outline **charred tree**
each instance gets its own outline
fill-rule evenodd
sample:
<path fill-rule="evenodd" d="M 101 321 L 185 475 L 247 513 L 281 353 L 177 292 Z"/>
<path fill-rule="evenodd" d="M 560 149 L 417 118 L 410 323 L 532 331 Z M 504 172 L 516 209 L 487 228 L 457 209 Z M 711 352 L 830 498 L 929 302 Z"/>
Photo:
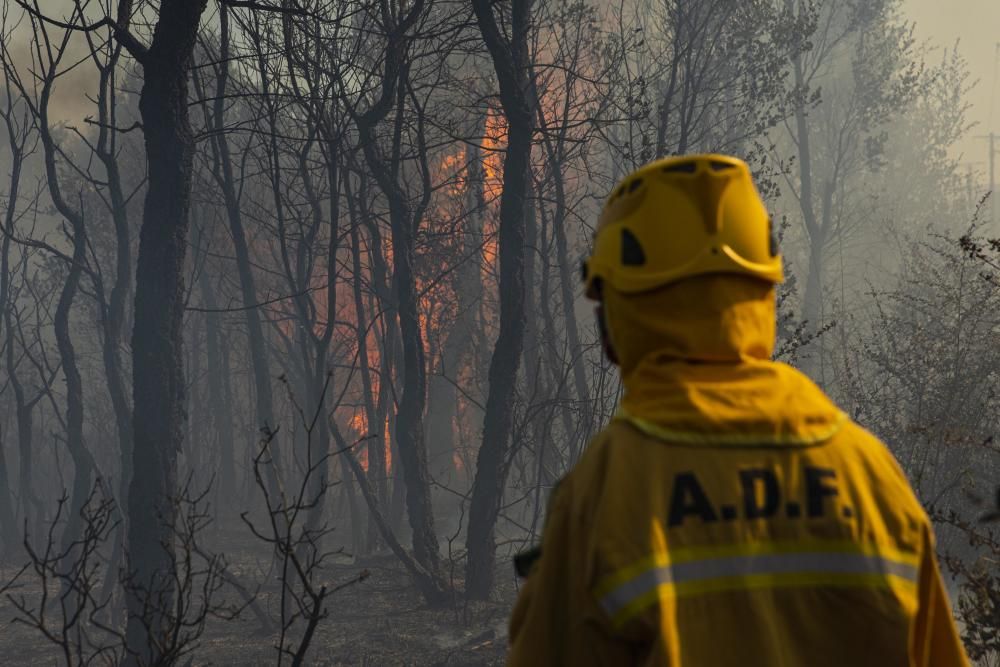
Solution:
<path fill-rule="evenodd" d="M 31 128 L 27 123 L 19 125 L 16 116 L 16 104 L 10 80 L 4 67 L 4 86 L 5 100 L 0 112 L 6 131 L 11 163 L 6 207 L 2 224 L 4 233 L 0 248 L 0 312 L 4 317 L 3 324 L 6 330 L 7 374 L 15 391 L 19 419 L 21 415 L 20 408 L 24 401 L 23 390 L 19 381 L 13 353 L 15 341 L 10 313 L 13 308 L 12 291 L 11 243 L 19 206 L 19 194 L 24 160 L 30 149 Z M 0 557 L 7 556 L 16 548 L 18 532 L 14 513 L 13 490 L 6 461 L 0 440 L 0 482 L 3 486 L 0 507 Z M 30 485 L 31 453 L 21 448 L 19 491 L 22 497 L 33 497 L 33 491 Z M 27 479 L 29 486 L 24 486 Z"/>
<path fill-rule="evenodd" d="M 234 448 L 235 436 L 233 425 L 233 407 L 229 350 L 223 330 L 216 296 L 208 271 L 202 271 L 198 278 L 200 297 L 205 307 L 206 353 L 208 368 L 208 393 L 218 450 L 219 470 L 218 478 L 220 499 L 234 498 L 236 493 L 235 454 Z"/>
<path fill-rule="evenodd" d="M 481 325 L 478 314 L 482 299 L 482 273 L 481 250 L 485 210 L 483 157 L 481 147 L 475 143 L 470 143 L 467 149 L 465 182 L 461 225 L 459 229 L 460 240 L 457 249 L 460 256 L 453 275 L 452 290 L 455 296 L 456 316 L 440 348 L 437 372 L 430 380 L 428 399 L 428 442 L 432 470 L 439 476 L 454 470 L 454 458 L 456 454 L 456 428 L 460 416 L 460 371 L 465 368 Z M 482 135 L 484 131 L 484 118 L 477 120 L 475 134 Z"/>
<path fill-rule="evenodd" d="M 486 0 L 474 0 L 473 5 L 479 27 L 492 58 L 500 91 L 500 98 L 507 124 L 507 149 L 504 161 L 499 227 L 499 252 L 500 330 L 490 364 L 488 394 L 482 441 L 478 456 L 470 509 L 467 542 L 466 592 L 470 599 L 487 599 L 492 589 L 495 557 L 495 527 L 505 484 L 518 370 L 520 365 L 525 327 L 525 288 L 523 275 L 525 259 L 525 209 L 528 192 L 535 102 L 531 91 L 528 41 L 531 27 L 532 0 L 512 0 L 509 32 L 501 30 L 491 4 Z"/>
<path fill-rule="evenodd" d="M 367 443 L 368 460 L 367 483 L 371 489 L 372 497 L 371 503 L 375 504 L 379 511 L 384 511 L 386 504 L 386 486 L 387 464 L 385 453 L 386 437 L 384 430 L 384 418 L 379 414 L 374 390 L 373 375 L 368 348 L 369 328 L 362 287 L 362 252 L 356 202 L 348 180 L 345 190 L 350 214 L 350 229 L 352 268 L 352 291 L 355 315 L 355 334 L 357 339 L 359 372 L 361 377 L 364 406 L 365 422 L 370 438 Z M 365 549 L 370 552 L 377 547 L 380 535 L 374 512 L 370 511 Z M 379 379 L 380 384 L 389 380 Z"/>
<path fill-rule="evenodd" d="M 387 519 L 392 529 L 397 532 L 402 529 L 402 522 L 405 511 L 405 488 L 400 465 L 389 467 L 388 452 L 399 452 L 395 437 L 395 414 L 391 408 L 395 401 L 396 391 L 393 380 L 396 373 L 404 373 L 397 360 L 402 357 L 398 321 L 398 311 L 388 263 L 383 252 L 384 242 L 380 227 L 371 209 L 369 179 L 363 171 L 358 170 L 358 182 L 354 197 L 350 185 L 346 188 L 346 195 L 355 202 L 358 223 L 364 225 L 368 238 L 368 253 L 371 285 L 368 308 L 375 320 L 371 323 L 379 353 L 378 370 L 372 370 L 379 378 L 375 407 L 375 420 L 368 422 L 369 433 L 380 433 L 381 450 L 374 453 L 369 442 L 369 457 L 373 454 L 385 462 L 369 466 L 368 478 L 382 507 L 387 508 Z M 370 516 L 368 543 L 373 545 L 379 537 L 378 528 Z M 381 476 L 376 465 L 383 467 Z M 392 481 L 391 490 L 389 483 L 390 476 Z"/>
<path fill-rule="evenodd" d="M 119 148 L 116 126 L 117 122 L 116 95 L 118 82 L 116 75 L 121 54 L 121 46 L 110 46 L 108 56 L 103 62 L 100 56 L 101 48 L 91 40 L 90 44 L 91 56 L 99 72 L 97 104 L 98 110 L 98 136 L 93 149 L 105 172 L 108 200 L 108 213 L 113 223 L 115 242 L 114 278 L 107 296 L 101 272 L 93 272 L 98 301 L 102 339 L 101 352 L 109 394 L 114 412 L 119 448 L 120 472 L 119 492 L 124 499 L 127 492 L 131 468 L 132 414 L 127 381 L 123 372 L 122 349 L 128 302 L 132 289 L 132 242 L 128 214 L 127 196 L 118 160 Z"/>
<path fill-rule="evenodd" d="M 225 113 L 230 75 L 230 23 L 229 10 L 224 3 L 219 7 L 220 39 L 219 53 L 215 68 L 215 89 L 212 96 L 212 108 L 210 119 L 212 129 L 210 145 L 214 161 L 213 175 L 222 193 L 226 216 L 234 250 L 248 338 L 253 375 L 256 417 L 255 422 L 258 427 L 274 427 L 274 413 L 269 354 L 259 311 L 257 289 L 242 212 L 239 185 L 226 129 Z M 270 478 L 271 492 L 275 491 L 274 480 Z"/>
<path fill-rule="evenodd" d="M 84 441 L 83 383 L 71 334 L 71 315 L 82 277 L 90 271 L 87 265 L 88 242 L 83 208 L 71 204 L 64 195 L 57 163 L 60 150 L 53 136 L 49 117 L 50 103 L 55 83 L 60 74 L 60 66 L 68 48 L 71 31 L 65 30 L 59 41 L 51 40 L 45 20 L 33 15 L 35 31 L 34 49 L 42 65 L 37 99 L 32 98 L 20 80 L 15 80 L 22 98 L 29 107 L 36 122 L 43 151 L 42 156 L 49 195 L 56 210 L 66 223 L 66 233 L 72 247 L 69 255 L 45 243 L 36 244 L 63 261 L 67 272 L 59 294 L 53 320 L 54 335 L 66 386 L 65 403 L 65 445 L 73 464 L 74 475 L 66 527 L 62 536 L 65 563 L 70 564 L 76 556 L 74 545 L 82 528 L 80 512 L 90 492 L 95 472 L 94 460 Z M 4 62 L 10 79 L 9 62 Z"/>
<path fill-rule="evenodd" d="M 407 507 L 413 538 L 414 557 L 434 581 L 420 583 L 423 591 L 437 591 L 428 601 L 440 602 L 445 599 L 447 586 L 440 574 L 439 550 L 432 509 L 423 421 L 427 381 L 425 352 L 414 269 L 414 244 L 417 227 L 430 198 L 429 188 L 425 187 L 423 198 L 414 206 L 399 176 L 399 152 L 402 117 L 406 102 L 407 57 L 408 32 L 423 14 L 425 4 L 419 0 L 404 15 L 395 17 L 388 6 L 383 6 L 381 19 L 386 27 L 385 70 L 379 98 L 366 112 L 354 115 L 365 157 L 376 181 L 388 200 L 393 264 L 393 280 L 403 352 L 403 387 L 396 418 L 395 435 L 406 488 Z M 376 129 L 394 108 L 393 147 L 388 158 L 383 154 L 376 137 Z"/>
<path fill-rule="evenodd" d="M 177 456 L 182 444 L 185 419 L 183 337 L 181 328 L 185 306 L 184 281 L 194 148 L 188 109 L 188 74 L 199 25 L 207 0 L 176 0 L 160 7 L 150 46 L 145 48 L 119 26 L 114 33 L 143 67 L 143 84 L 139 104 L 145 142 L 148 180 L 137 262 L 134 327 L 132 331 L 134 427 L 133 472 L 128 496 L 129 552 L 128 619 L 126 633 L 128 664 L 155 664 L 160 656 L 176 591 L 172 548 L 176 508 Z M 124 0 L 119 7 L 119 22 L 131 13 L 131 2 Z"/>

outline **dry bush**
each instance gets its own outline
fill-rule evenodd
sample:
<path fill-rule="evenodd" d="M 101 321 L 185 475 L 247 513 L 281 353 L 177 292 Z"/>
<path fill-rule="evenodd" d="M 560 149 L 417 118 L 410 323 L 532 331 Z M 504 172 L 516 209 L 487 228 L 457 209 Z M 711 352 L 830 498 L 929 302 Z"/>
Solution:
<path fill-rule="evenodd" d="M 1000 475 L 1000 457 L 994 416 L 1000 412 L 1000 269 L 1000 241 L 975 238 L 971 232 L 959 238 L 935 234 L 909 246 L 897 284 L 888 290 L 872 290 L 871 309 L 862 323 L 854 316 L 839 332 L 838 386 L 841 400 L 855 418 L 886 442 L 905 470 L 935 525 L 943 564 L 958 586 L 955 610 L 963 625 L 963 637 L 970 654 L 983 665 L 996 665 L 1000 655 L 1000 580 L 996 575 L 1000 549 L 995 528 L 980 520 L 982 512 L 972 500 L 993 493 L 992 486 Z"/>

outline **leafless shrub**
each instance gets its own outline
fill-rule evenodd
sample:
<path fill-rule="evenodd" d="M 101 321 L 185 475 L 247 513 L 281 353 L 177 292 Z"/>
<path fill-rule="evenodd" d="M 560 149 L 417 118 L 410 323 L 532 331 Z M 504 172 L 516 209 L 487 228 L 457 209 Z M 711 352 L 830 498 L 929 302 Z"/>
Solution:
<path fill-rule="evenodd" d="M 298 408 L 298 413 L 306 433 L 306 460 L 298 480 L 293 481 L 283 478 L 272 455 L 272 446 L 279 434 L 279 428 L 262 427 L 260 447 L 253 460 L 254 479 L 266 509 L 267 521 L 261 526 L 244 512 L 240 515 L 255 537 L 272 548 L 277 562 L 280 591 L 280 620 L 276 648 L 279 667 L 288 659 L 293 667 L 302 665 L 319 623 L 328 616 L 327 602 L 332 593 L 368 578 L 369 572 L 364 570 L 347 582 L 332 586 L 322 582 L 321 578 L 324 562 L 344 549 L 327 550 L 323 548 L 324 538 L 335 530 L 326 523 L 315 525 L 309 519 L 315 509 L 322 506 L 329 491 L 337 482 L 330 482 L 325 473 L 335 452 L 313 452 L 313 436 L 324 402 L 320 400 L 316 413 L 309 418 Z M 277 479 L 277 493 L 272 491 L 269 479 Z M 329 375 L 323 391 L 324 397 L 329 385 Z M 290 400 L 297 406 L 293 394 L 289 391 Z"/>
<path fill-rule="evenodd" d="M 162 546 L 172 554 L 172 593 L 142 587 L 128 571 L 113 572 L 106 553 L 119 522 L 117 505 L 102 480 L 97 480 L 79 512 L 80 536 L 65 546 L 59 528 L 65 523 L 70 501 L 64 492 L 41 545 L 36 545 L 26 531 L 23 543 L 30 561 L 3 588 L 16 613 L 12 622 L 30 627 L 61 652 L 61 662 L 68 666 L 133 664 L 165 667 L 179 662 L 195 650 L 210 618 L 235 619 L 250 600 L 238 605 L 226 602 L 221 596 L 226 565 L 224 556 L 211 553 L 200 544 L 200 538 L 211 521 L 206 499 L 209 490 L 193 493 L 190 478 L 174 499 L 176 522 L 171 530 L 172 540 Z M 143 601 L 141 617 L 146 625 L 157 659 L 152 663 L 144 656 L 127 654 L 124 628 L 115 620 L 116 588 L 127 591 Z M 117 586 L 104 586 L 107 577 L 115 577 Z M 12 591 L 22 588 L 30 590 L 16 595 Z M 152 633 L 154 627 L 162 628 L 162 632 Z"/>
<path fill-rule="evenodd" d="M 142 601 L 141 619 L 152 645 L 150 654 L 156 656 L 155 666 L 176 665 L 196 649 L 210 619 L 235 620 L 253 599 L 246 599 L 240 603 L 230 602 L 221 594 L 226 582 L 227 563 L 224 555 L 213 553 L 201 544 L 201 537 L 213 520 L 207 500 L 211 489 L 211 483 L 202 491 L 192 489 L 193 475 L 189 477 L 173 501 L 175 521 L 171 531 L 172 541 L 161 546 L 173 555 L 169 584 L 156 589 L 141 585 L 130 573 L 122 573 L 122 584 L 133 599 Z M 144 665 L 143 656 L 129 656 Z"/>
<path fill-rule="evenodd" d="M 963 626 L 962 634 L 964 643 L 971 659 L 984 666 L 995 667 L 1000 664 L 1000 535 L 985 522 L 966 519 L 954 511 L 935 515 L 937 521 L 953 526 L 967 538 L 968 545 L 980 555 L 974 560 L 947 555 L 943 558 L 945 566 L 961 583 L 955 611 Z M 970 499 L 976 504 L 980 504 L 982 500 L 974 496 Z"/>
<path fill-rule="evenodd" d="M 886 441 L 907 472 L 936 525 L 943 565 L 959 585 L 954 609 L 962 624 L 963 638 L 971 657 L 982 665 L 1000 665 L 1000 541 L 992 522 L 999 516 L 995 509 L 975 517 L 967 508 L 986 505 L 980 494 L 996 477 L 1000 460 L 993 416 L 1000 407 L 1000 362 L 995 313 L 1000 304 L 1000 240 L 978 238 L 974 224 L 964 236 L 935 235 L 911 244 L 900 283 L 891 289 L 874 291 L 870 329 L 853 331 L 841 366 L 850 412 Z"/>
<path fill-rule="evenodd" d="M 23 544 L 30 560 L 20 574 L 28 571 L 34 575 L 37 591 L 15 595 L 7 592 L 7 598 L 17 612 L 12 623 L 25 625 L 35 630 L 50 644 L 58 648 L 65 665 L 117 664 L 123 655 L 124 636 L 119 629 L 107 624 L 104 619 L 112 598 L 100 594 L 102 580 L 109 574 L 100 550 L 117 527 L 117 510 L 102 481 L 98 479 L 79 511 L 81 529 L 77 538 L 64 546 L 57 530 L 69 511 L 68 496 L 64 493 L 58 501 L 55 517 L 49 524 L 43 545 L 35 546 L 26 529 Z"/>

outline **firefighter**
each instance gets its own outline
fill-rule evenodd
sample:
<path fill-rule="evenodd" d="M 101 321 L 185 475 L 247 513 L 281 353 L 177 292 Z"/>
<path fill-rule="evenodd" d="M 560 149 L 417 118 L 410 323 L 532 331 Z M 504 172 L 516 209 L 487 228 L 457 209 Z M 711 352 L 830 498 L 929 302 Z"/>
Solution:
<path fill-rule="evenodd" d="M 619 367 L 625 390 L 616 417 L 592 441 L 575 467 L 552 493 L 539 557 L 528 572 L 510 623 L 509 665 L 635 665 L 775 667 L 967 666 L 935 557 L 932 526 L 895 460 L 881 442 L 852 421 L 802 373 L 772 359 L 776 331 L 775 288 L 784 278 L 774 230 L 745 162 L 723 155 L 696 155 L 655 161 L 625 178 L 606 201 L 584 269 L 586 295 L 599 303 L 597 311 L 609 356 Z"/>

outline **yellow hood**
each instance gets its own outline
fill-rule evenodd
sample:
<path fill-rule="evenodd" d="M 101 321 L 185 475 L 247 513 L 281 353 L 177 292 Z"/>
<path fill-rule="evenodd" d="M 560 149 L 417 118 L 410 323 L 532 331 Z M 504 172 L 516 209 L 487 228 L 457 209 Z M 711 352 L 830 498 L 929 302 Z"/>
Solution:
<path fill-rule="evenodd" d="M 648 434 L 675 443 L 702 443 L 742 445 L 808 445 L 826 440 L 838 430 L 846 417 L 808 378 L 787 365 L 770 361 L 775 345 L 776 323 L 774 286 L 758 280 L 727 274 L 711 274 L 683 280 L 651 292 L 625 295 L 606 286 L 602 295 L 609 337 L 619 360 L 625 391 L 618 416 Z"/>

